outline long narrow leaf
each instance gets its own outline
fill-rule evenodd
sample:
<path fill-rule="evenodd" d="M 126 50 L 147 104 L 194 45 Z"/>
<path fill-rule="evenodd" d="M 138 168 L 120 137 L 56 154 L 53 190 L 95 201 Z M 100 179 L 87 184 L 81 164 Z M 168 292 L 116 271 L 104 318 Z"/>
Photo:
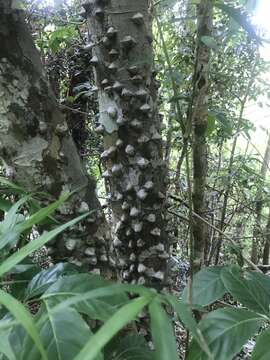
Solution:
<path fill-rule="evenodd" d="M 172 325 L 166 313 L 163 308 L 157 300 L 155 300 L 150 303 L 149 310 L 151 321 L 151 331 L 155 349 L 156 353 L 156 360 L 163 360 L 167 359 L 174 360 L 178 360 L 177 348 L 173 329 Z"/>
<path fill-rule="evenodd" d="M 17 185 L 3 177 L 0 177 L 0 183 L 1 185 L 5 185 L 7 187 L 11 189 L 17 193 L 24 194 L 26 194 L 26 191 L 21 187 Z"/>
<path fill-rule="evenodd" d="M 7 293 L 1 290 L 0 291 L 0 303 L 6 307 L 14 317 L 15 319 L 19 321 L 21 325 L 22 325 L 34 342 L 39 350 L 42 357 L 42 359 L 47 360 L 47 356 L 35 325 L 31 316 L 27 311 L 24 306 L 13 297 Z"/>
<path fill-rule="evenodd" d="M 89 213 L 86 213 L 72 220 L 67 223 L 60 226 L 54 229 L 49 232 L 42 235 L 37 239 L 30 242 L 22 248 L 17 252 L 13 254 L 6 260 L 0 265 L 0 277 L 2 276 L 23 260 L 26 257 L 34 251 L 38 250 L 40 248 L 66 229 L 72 226 L 86 217 Z"/>
<path fill-rule="evenodd" d="M 131 301 L 120 309 L 99 329 L 94 336 L 91 337 L 89 341 L 86 345 L 76 357 L 74 360 L 95 360 L 96 357 L 107 343 L 112 339 L 114 335 L 131 321 L 134 320 L 140 311 L 151 302 L 153 296 L 144 296 Z"/>
<path fill-rule="evenodd" d="M 18 226 L 18 230 L 21 232 L 26 230 L 30 228 L 34 225 L 39 223 L 54 212 L 61 204 L 67 200 L 70 195 L 68 192 L 67 194 L 65 194 L 58 200 L 46 207 L 39 210 L 25 221 Z"/>
<path fill-rule="evenodd" d="M 208 355 L 209 359 L 213 359 L 213 355 L 211 353 L 206 341 L 201 332 L 192 314 L 192 312 L 188 304 L 184 303 L 179 300 L 178 300 L 173 296 L 168 294 L 167 293 L 166 298 L 169 303 L 173 308 L 177 314 L 179 319 L 191 333 L 205 353 Z"/>

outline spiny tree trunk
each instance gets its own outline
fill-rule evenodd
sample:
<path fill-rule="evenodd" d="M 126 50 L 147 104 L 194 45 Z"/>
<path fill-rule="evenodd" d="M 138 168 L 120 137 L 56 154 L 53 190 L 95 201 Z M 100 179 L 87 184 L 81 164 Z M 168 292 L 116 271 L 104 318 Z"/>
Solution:
<path fill-rule="evenodd" d="M 262 194 L 262 190 L 260 186 L 259 186 L 256 194 L 255 203 L 255 222 L 253 230 L 252 248 L 251 253 L 251 261 L 255 263 L 256 265 L 258 262 L 258 254 L 259 240 L 262 233 L 261 224 L 261 219 L 263 204 Z M 267 173 L 270 160 L 270 136 L 269 134 L 267 144 L 260 172 L 262 182 L 263 180 L 264 182 Z"/>
<path fill-rule="evenodd" d="M 59 209 L 58 218 L 62 221 L 67 221 L 86 211 L 94 211 L 84 222 L 58 237 L 50 249 L 53 256 L 81 265 L 85 264 L 98 272 L 108 266 L 106 224 L 95 191 L 95 181 L 89 177 L 86 171 L 82 166 L 80 159 L 64 118 L 58 109 L 57 104 L 45 78 L 39 56 L 24 21 L 22 12 L 11 8 L 11 1 L 0 0 L 0 103 L 0 155 L 6 167 L 8 175 L 16 182 L 31 192 L 46 191 L 54 198 L 58 198 L 63 192 L 79 189 L 72 198 Z"/>
<path fill-rule="evenodd" d="M 169 254 L 169 247 L 164 223 L 166 167 L 162 157 L 162 141 L 160 133 L 160 120 L 157 110 L 157 88 L 152 71 L 153 60 L 152 47 L 151 20 L 148 10 L 149 0 L 130 1 L 126 0 L 92 0 L 83 4 L 88 16 L 90 32 L 90 42 L 92 46 L 92 58 L 91 62 L 95 69 L 99 103 L 99 124 L 97 131 L 103 133 L 104 141 L 104 151 L 102 157 L 105 169 L 103 175 L 110 190 L 108 198 L 113 215 L 113 223 L 112 232 L 114 249 L 117 255 L 117 261 L 120 277 L 126 281 L 162 287 L 166 281 L 166 265 Z"/>
<path fill-rule="evenodd" d="M 211 0 L 201 0 L 197 7 L 197 36 L 196 59 L 194 77 L 194 88 L 192 120 L 193 124 L 193 175 L 194 179 L 193 194 L 193 200 L 194 212 L 204 218 L 206 209 L 205 191 L 207 171 L 207 147 L 206 136 L 208 120 L 208 98 L 209 76 L 209 66 L 211 49 L 202 42 L 202 36 L 211 36 L 212 28 L 212 15 L 213 9 Z M 207 228 L 204 222 L 196 217 L 193 222 L 194 260 L 194 271 L 197 271 L 202 265 L 204 257 L 204 251 L 207 233 Z"/>

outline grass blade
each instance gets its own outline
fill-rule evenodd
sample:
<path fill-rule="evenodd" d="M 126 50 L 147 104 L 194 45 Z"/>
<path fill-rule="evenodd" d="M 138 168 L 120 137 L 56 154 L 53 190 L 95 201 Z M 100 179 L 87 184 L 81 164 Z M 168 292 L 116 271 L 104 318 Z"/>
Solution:
<path fill-rule="evenodd" d="M 17 252 L 13 254 L 6 260 L 0 265 L 0 277 L 2 276 L 10 270 L 16 265 L 33 252 L 37 250 L 43 246 L 59 234 L 69 227 L 72 226 L 86 217 L 89 213 L 86 213 L 58 227 L 54 229 L 49 232 L 42 235 L 37 239 L 30 242 L 22 248 Z"/>

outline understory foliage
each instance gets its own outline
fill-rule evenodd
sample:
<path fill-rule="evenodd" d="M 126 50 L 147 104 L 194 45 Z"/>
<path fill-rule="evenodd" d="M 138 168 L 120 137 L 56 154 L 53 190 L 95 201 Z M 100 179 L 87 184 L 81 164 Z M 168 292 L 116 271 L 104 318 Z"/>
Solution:
<path fill-rule="evenodd" d="M 170 283 L 168 289 L 160 291 L 143 286 L 123 282 L 110 281 L 95 273 L 89 273 L 88 268 L 64 260 L 54 264 L 45 245 L 65 232 L 92 214 L 87 212 L 63 225 L 55 214 L 74 193 L 66 193 L 56 201 L 46 193 L 30 193 L 2 176 L 0 180 L 0 360 L 177 360 L 233 360 L 251 339 L 254 345 L 249 354 L 252 360 L 270 360 L 270 278 L 268 274 L 270 245 L 270 187 L 268 171 L 270 162 L 270 140 L 269 129 L 261 129 L 261 133 L 268 142 L 255 140 L 256 124 L 250 119 L 248 108 L 254 105 L 269 109 L 270 90 L 268 81 L 269 63 L 260 56 L 261 47 L 269 42 L 252 24 L 252 15 L 257 1 L 236 0 L 213 0 L 212 34 L 197 39 L 197 7 L 204 0 L 163 0 L 149 3 L 153 22 L 153 38 L 147 40 L 154 46 L 155 66 L 153 73 L 158 91 L 159 110 L 162 126 L 156 140 L 163 141 L 164 154 L 163 159 L 168 168 L 167 180 L 168 192 L 159 194 L 164 204 L 164 219 L 167 224 L 166 233 L 174 248 L 157 254 L 169 263 L 174 256 L 190 263 L 189 279 L 182 294 L 178 283 Z M 14 1 L 15 7 L 26 9 L 26 18 L 60 109 L 65 115 L 69 130 L 88 172 L 97 179 L 97 190 L 109 226 L 114 227 L 114 216 L 111 206 L 113 196 L 102 176 L 106 167 L 101 155 L 104 151 L 102 140 L 97 132 L 100 115 L 93 69 L 92 46 L 85 12 L 81 12 L 80 1 L 55 1 L 54 5 L 36 0 Z M 210 52 L 207 93 L 203 102 L 207 108 L 205 136 L 206 150 L 204 168 L 205 180 L 202 215 L 194 212 L 194 116 L 197 93 L 196 65 L 199 45 Z M 206 237 L 201 261 L 202 269 L 194 274 L 194 249 L 193 226 L 198 217 L 205 223 Z M 185 335 L 182 339 L 176 334 L 179 327 Z M 138 217 L 137 208 L 132 208 L 134 218 Z"/>
<path fill-rule="evenodd" d="M 123 360 L 130 359 L 153 360 L 178 359 L 176 341 L 172 324 L 177 318 L 191 334 L 191 340 L 186 349 L 188 360 L 204 359 L 232 359 L 250 338 L 258 335 L 256 345 L 252 355 L 253 360 L 266 359 L 269 354 L 268 346 L 270 334 L 269 322 L 270 290 L 270 280 L 268 276 L 258 272 L 242 270 L 238 265 L 205 268 L 195 275 L 191 289 L 188 285 L 180 298 L 136 285 L 128 285 L 110 282 L 97 275 L 88 273 L 83 269 L 67 263 L 41 265 L 41 260 L 37 261 L 41 256 L 40 249 L 59 234 L 90 214 L 86 213 L 64 225 L 56 225 L 53 214 L 71 194 L 67 194 L 57 201 L 44 208 L 39 208 L 37 198 L 41 195 L 32 196 L 19 187 L 2 178 L 1 183 L 9 197 L 16 197 L 17 201 L 8 201 L 5 195 L 1 198 L 0 207 L 4 215 L 0 224 L 0 241 L 1 253 L 0 276 L 1 280 L 0 301 L 1 306 L 0 335 L 0 359 L 33 359 L 98 360 L 107 359 Z M 137 331 L 137 322 L 143 312 L 149 315 L 151 338 L 148 343 Z M 29 241 L 29 236 L 37 226 L 43 226 L 47 223 L 55 223 L 54 229 L 39 235 Z M 218 308 L 219 302 L 227 294 L 235 300 L 228 307 Z M 197 325 L 191 310 L 199 311 L 204 315 Z M 176 318 L 168 316 L 167 311 Z"/>

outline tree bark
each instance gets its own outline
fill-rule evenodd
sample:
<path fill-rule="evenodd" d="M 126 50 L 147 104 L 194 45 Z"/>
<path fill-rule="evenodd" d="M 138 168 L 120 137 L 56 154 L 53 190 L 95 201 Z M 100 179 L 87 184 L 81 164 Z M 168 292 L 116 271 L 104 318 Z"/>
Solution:
<path fill-rule="evenodd" d="M 194 77 L 194 89 L 192 117 L 193 131 L 193 177 L 194 181 L 193 192 L 193 202 L 194 212 L 204 219 L 206 208 L 205 191 L 207 171 L 207 146 L 206 137 L 208 121 L 208 100 L 209 78 L 209 66 L 211 53 L 211 49 L 203 43 L 202 36 L 211 36 L 212 30 L 212 20 L 213 6 L 211 0 L 201 0 L 197 7 L 197 35 L 196 58 Z M 198 271 L 203 263 L 204 259 L 204 251 L 207 233 L 207 228 L 204 222 L 196 217 L 193 222 L 193 229 L 194 255 L 193 264 L 194 271 Z"/>
<path fill-rule="evenodd" d="M 91 215 L 83 222 L 58 237 L 50 247 L 50 252 L 55 258 L 72 262 L 81 265 L 85 264 L 91 269 L 99 272 L 106 268 L 108 264 L 107 246 L 108 240 L 108 234 L 104 217 L 95 192 L 95 182 L 93 178 L 89 177 L 82 165 L 75 145 L 69 132 L 65 119 L 59 110 L 53 94 L 47 83 L 42 67 L 39 56 L 23 19 L 23 12 L 12 8 L 12 1 L 0 0 L 0 104 L 0 155 L 5 165 L 7 174 L 16 182 L 31 192 L 47 191 L 53 198 L 58 198 L 63 192 L 77 190 L 67 203 L 62 205 L 57 216 L 62 221 L 67 221 L 83 212 L 92 211 Z"/>
<path fill-rule="evenodd" d="M 268 211 L 268 219 L 267 224 L 265 230 L 266 233 L 263 252 L 263 265 L 269 265 L 269 261 L 270 245 L 270 208 Z"/>
<path fill-rule="evenodd" d="M 99 103 L 99 125 L 96 131 L 103 132 L 104 150 L 102 157 L 105 169 L 103 174 L 110 190 L 108 198 L 113 215 L 112 235 L 113 239 L 113 249 L 117 255 L 120 277 L 125 281 L 161 287 L 166 283 L 166 267 L 169 250 L 164 218 L 166 190 L 166 167 L 162 155 L 162 141 L 160 133 L 161 122 L 157 110 L 157 87 L 153 75 L 153 63 L 151 21 L 148 10 L 149 0 L 132 1 L 124 0 L 117 0 L 99 1 L 91 0 L 83 5 L 87 13 L 91 37 L 89 42 L 92 46 L 92 58 L 91 62 L 95 69 Z"/>
<path fill-rule="evenodd" d="M 258 262 L 258 251 L 260 235 L 262 234 L 261 223 L 261 218 L 263 205 L 262 192 L 261 186 L 259 186 L 257 190 L 255 201 L 255 222 L 253 230 L 252 248 L 251 253 L 251 261 L 257 264 Z M 267 144 L 264 155 L 263 161 L 261 167 L 260 173 L 262 181 L 265 181 L 266 175 L 267 173 L 270 160 L 270 136 L 269 134 Z M 268 242 L 268 236 L 266 239 L 266 245 Z"/>

